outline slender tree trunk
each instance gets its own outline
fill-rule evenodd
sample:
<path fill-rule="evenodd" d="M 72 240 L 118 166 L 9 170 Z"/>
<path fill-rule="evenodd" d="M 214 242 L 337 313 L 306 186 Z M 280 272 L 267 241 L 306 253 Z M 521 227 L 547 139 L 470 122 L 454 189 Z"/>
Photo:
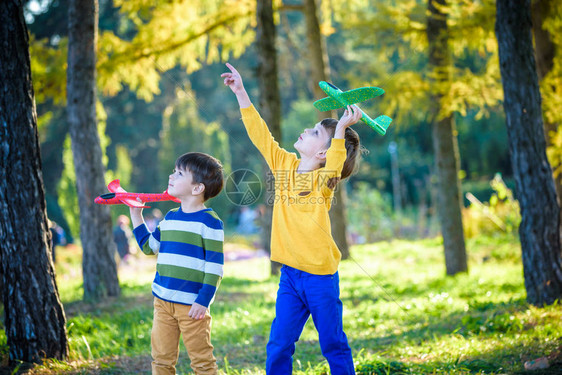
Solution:
<path fill-rule="evenodd" d="M 77 184 L 78 201 L 80 209 L 80 234 L 83 250 L 84 299 L 96 299 L 108 296 L 116 296 L 120 294 L 115 258 L 115 246 L 112 236 L 112 226 L 108 206 L 94 204 L 94 198 L 105 190 L 103 163 L 96 118 L 96 76 L 95 71 L 97 38 L 98 6 L 97 0 L 71 0 L 69 6 L 69 32 L 67 86 L 67 107 Z"/>
<path fill-rule="evenodd" d="M 433 141 L 439 190 L 437 206 L 444 243 L 445 258 L 447 275 L 454 275 L 461 272 L 467 272 L 468 268 L 462 220 L 461 209 L 462 200 L 460 183 L 458 177 L 460 160 L 453 114 L 441 115 L 441 102 L 450 85 L 450 77 L 451 61 L 448 43 L 447 26 L 447 15 L 440 11 L 439 5 L 446 5 L 446 0 L 428 0 L 428 8 L 427 33 L 429 49 L 429 62 L 433 76 L 432 102 L 434 106 L 432 113 L 434 117 L 433 126 Z"/>
<path fill-rule="evenodd" d="M 272 0 L 257 0 L 257 37 L 258 57 L 259 61 L 258 66 L 258 73 L 260 93 L 260 112 L 262 117 L 267 124 L 274 138 L 278 140 L 282 140 L 281 125 L 281 102 L 278 81 L 277 54 L 275 45 L 276 41 L 276 31 L 273 16 Z M 265 190 L 265 197 L 266 205 L 265 216 L 262 221 L 263 227 L 262 240 L 264 248 L 271 255 L 271 226 L 273 206 L 273 198 L 274 192 L 267 188 Z M 271 274 L 275 275 L 279 274 L 281 265 L 277 262 L 271 261 Z M 264 163 L 266 175 L 271 173 L 268 166 Z M 267 181 L 272 177 L 267 175 L 263 181 Z"/>
<path fill-rule="evenodd" d="M 0 93 L 0 181 L 0 257 L 5 318 L 4 322 L 10 360 L 20 360 L 39 363 L 44 357 L 64 360 L 68 353 L 64 311 L 59 297 L 51 255 L 50 233 L 47 224 L 45 195 L 43 186 L 35 104 L 31 77 L 28 33 L 23 14 L 23 0 L 0 1 Z"/>
<path fill-rule="evenodd" d="M 330 75 L 329 60 L 325 41 L 320 31 L 318 11 L 316 0 L 304 0 L 304 13 L 306 21 L 306 25 L 308 44 L 309 59 L 311 70 L 310 75 L 313 87 L 315 99 L 319 99 L 326 96 L 317 84 L 321 81 L 330 81 Z M 330 213 L 331 227 L 332 235 L 342 255 L 342 259 L 346 259 L 350 257 L 349 245 L 347 239 L 347 230 L 346 207 L 347 196 L 345 190 L 345 181 L 341 181 L 336 188 L 334 195 L 334 200 Z M 336 111 L 325 113 L 319 113 L 319 120 L 329 117 L 337 118 Z"/>
<path fill-rule="evenodd" d="M 550 166 L 546 157 L 540 93 L 538 84 L 531 33 L 531 12 L 529 0 L 514 2 L 510 0 L 497 0 L 496 35 L 498 40 L 500 69 L 504 91 L 504 107 L 506 115 L 510 151 L 516 185 L 516 191 L 520 203 L 522 220 L 519 230 L 522 252 L 524 276 L 528 302 L 538 306 L 554 303 L 562 298 L 562 265 L 559 228 L 560 220 L 560 209 L 556 200 L 556 194 Z"/>
<path fill-rule="evenodd" d="M 552 69 L 554 65 L 554 57 L 556 54 L 556 48 L 548 31 L 543 28 L 544 22 L 552 10 L 554 5 L 554 0 L 537 0 L 532 3 L 532 17 L 533 31 L 535 43 L 535 49 L 536 63 L 539 82 L 542 82 L 545 77 Z M 547 148 L 554 146 L 550 134 L 557 131 L 559 124 L 549 122 L 543 115 L 545 139 Z M 558 174 L 558 176 L 554 176 L 554 181 L 559 205 L 562 209 L 562 174 Z M 546 89 L 556 91 L 562 90 L 560 87 L 549 87 Z"/>

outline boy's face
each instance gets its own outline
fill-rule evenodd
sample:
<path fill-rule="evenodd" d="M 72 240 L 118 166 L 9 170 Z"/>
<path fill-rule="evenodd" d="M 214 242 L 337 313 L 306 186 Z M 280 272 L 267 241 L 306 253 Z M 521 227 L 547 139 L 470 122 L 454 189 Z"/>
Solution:
<path fill-rule="evenodd" d="M 194 182 L 192 174 L 189 170 L 182 169 L 177 166 L 169 177 L 168 193 L 174 197 L 180 199 L 200 194 L 203 191 L 202 186 L 204 184 Z"/>
<path fill-rule="evenodd" d="M 305 129 L 304 132 L 300 135 L 298 140 L 294 144 L 295 149 L 299 152 L 301 156 L 313 157 L 319 154 L 324 152 L 327 148 L 326 146 L 330 138 L 328 131 L 319 122 L 311 129 Z"/>

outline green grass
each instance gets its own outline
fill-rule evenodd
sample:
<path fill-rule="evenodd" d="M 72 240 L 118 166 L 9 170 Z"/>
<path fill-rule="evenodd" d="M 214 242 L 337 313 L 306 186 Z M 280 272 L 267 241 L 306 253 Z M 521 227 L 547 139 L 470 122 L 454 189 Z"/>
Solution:
<path fill-rule="evenodd" d="M 470 272 L 453 278 L 445 276 L 442 244 L 440 240 L 396 241 L 356 246 L 351 249 L 353 258 L 340 265 L 341 297 L 344 304 L 344 327 L 353 350 L 357 373 L 365 374 L 524 374 L 523 362 L 549 355 L 553 366 L 543 373 L 562 373 L 560 350 L 562 346 L 562 310 L 559 305 L 537 308 L 526 304 L 519 244 L 512 236 L 501 236 L 469 240 L 467 244 Z M 67 314 L 70 355 L 68 362 L 48 361 L 25 373 L 110 374 L 150 374 L 150 335 L 152 316 L 150 287 L 155 265 L 141 254 L 134 258 L 133 265 L 119 269 L 123 296 L 94 304 L 82 303 L 81 275 L 75 258 L 80 256 L 78 250 L 60 249 L 60 261 L 57 265 L 59 291 Z M 274 307 L 278 278 L 268 276 L 269 264 L 266 258 L 244 260 L 225 264 L 225 276 L 211 310 L 213 317 L 213 343 L 221 371 L 228 374 L 264 374 L 265 350 L 270 324 L 274 316 Z M 314 325 L 309 320 L 297 345 L 294 365 L 296 374 L 314 374 L 329 373 L 329 368 L 321 354 Z M 189 361 L 182 343 L 177 372 L 190 374 Z"/>

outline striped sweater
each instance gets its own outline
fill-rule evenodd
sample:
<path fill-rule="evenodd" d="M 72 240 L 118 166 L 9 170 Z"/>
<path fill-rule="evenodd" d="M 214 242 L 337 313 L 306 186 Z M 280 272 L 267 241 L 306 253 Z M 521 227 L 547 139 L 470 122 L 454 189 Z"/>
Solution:
<path fill-rule="evenodd" d="M 157 254 L 157 270 L 152 286 L 153 294 L 160 299 L 170 302 L 191 305 L 195 302 L 206 307 L 211 304 L 223 274 L 223 243 L 224 237 L 223 224 L 218 216 L 212 209 L 208 208 L 192 213 L 183 213 L 179 207 L 168 212 L 155 231 L 151 233 L 145 224 L 138 225 L 133 232 L 140 248 L 147 255 Z"/>

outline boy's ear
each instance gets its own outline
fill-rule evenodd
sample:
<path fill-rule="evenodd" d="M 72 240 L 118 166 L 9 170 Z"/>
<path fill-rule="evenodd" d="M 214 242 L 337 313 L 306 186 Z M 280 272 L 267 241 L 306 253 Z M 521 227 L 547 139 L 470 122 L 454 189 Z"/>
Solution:
<path fill-rule="evenodd" d="M 322 160 L 320 161 L 324 161 L 326 160 L 326 156 L 327 150 L 324 150 L 317 152 L 315 156 L 316 158 Z"/>
<path fill-rule="evenodd" d="M 199 195 L 204 193 L 205 189 L 205 185 L 203 183 L 199 183 L 194 186 L 192 191 L 192 195 Z"/>

